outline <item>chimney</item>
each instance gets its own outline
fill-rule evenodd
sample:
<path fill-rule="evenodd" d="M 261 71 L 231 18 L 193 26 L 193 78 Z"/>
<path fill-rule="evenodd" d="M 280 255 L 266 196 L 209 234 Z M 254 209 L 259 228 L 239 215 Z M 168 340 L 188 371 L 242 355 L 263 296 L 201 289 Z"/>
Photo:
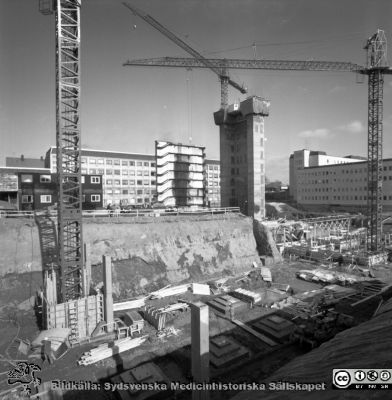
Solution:
<path fill-rule="evenodd" d="M 41 161 L 44 161 L 44 159 L 42 155 L 40 158 Z"/>
<path fill-rule="evenodd" d="M 21 157 L 21 161 L 24 161 L 24 155 L 22 153 Z"/>

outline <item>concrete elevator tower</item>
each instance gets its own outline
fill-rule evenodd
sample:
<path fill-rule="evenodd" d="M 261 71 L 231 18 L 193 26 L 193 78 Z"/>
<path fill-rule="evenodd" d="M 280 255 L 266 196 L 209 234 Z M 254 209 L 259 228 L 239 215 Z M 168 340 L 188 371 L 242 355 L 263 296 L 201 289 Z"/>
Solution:
<path fill-rule="evenodd" d="M 265 172 L 264 133 L 264 117 L 269 115 L 270 102 L 257 96 L 252 96 L 241 102 L 229 106 L 214 113 L 215 124 L 220 127 L 220 152 L 221 174 L 221 207 L 240 207 L 241 212 L 256 219 L 265 218 Z"/>

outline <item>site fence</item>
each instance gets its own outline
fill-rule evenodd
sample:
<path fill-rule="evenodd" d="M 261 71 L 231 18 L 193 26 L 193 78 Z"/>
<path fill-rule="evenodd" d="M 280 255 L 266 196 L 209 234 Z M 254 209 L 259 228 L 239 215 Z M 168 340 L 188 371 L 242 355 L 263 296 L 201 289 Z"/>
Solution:
<path fill-rule="evenodd" d="M 164 209 L 149 209 L 109 210 L 83 210 L 82 213 L 83 217 L 88 217 L 92 218 L 101 217 L 124 218 L 133 217 L 149 217 L 193 215 L 212 215 L 221 214 L 240 213 L 240 207 L 216 207 L 218 208 L 172 209 L 174 208 Z M 0 211 L 0 218 L 34 218 L 36 212 L 32 211 Z M 47 210 L 46 214 L 53 217 L 57 217 L 57 210 Z M 44 210 L 39 210 L 38 213 L 46 212 Z"/>

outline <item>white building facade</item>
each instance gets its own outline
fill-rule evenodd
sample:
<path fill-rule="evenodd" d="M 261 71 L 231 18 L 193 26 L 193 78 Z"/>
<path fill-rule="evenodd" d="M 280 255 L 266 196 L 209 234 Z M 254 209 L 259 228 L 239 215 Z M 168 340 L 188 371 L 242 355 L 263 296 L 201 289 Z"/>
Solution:
<path fill-rule="evenodd" d="M 307 150 L 300 150 L 293 153 L 290 157 L 290 195 L 298 204 L 306 206 L 319 206 L 324 205 L 340 207 L 359 210 L 366 210 L 367 202 L 367 161 L 357 157 L 338 157 L 328 156 L 323 152 L 315 152 Z M 392 210 L 392 159 L 383 159 L 383 210 Z"/>
<path fill-rule="evenodd" d="M 82 168 L 81 173 L 91 175 L 101 175 L 103 187 L 103 205 L 105 208 L 108 204 L 125 206 L 129 205 L 150 206 L 156 199 L 156 157 L 152 154 L 145 154 L 100 150 L 82 149 L 81 159 L 82 163 Z M 211 198 L 214 202 L 213 206 L 220 206 L 220 170 L 219 161 L 215 160 L 205 160 L 204 169 L 205 167 L 206 185 L 209 194 L 211 189 Z M 52 145 L 46 153 L 45 162 L 45 166 L 51 170 L 55 174 L 57 169 L 56 147 Z"/>

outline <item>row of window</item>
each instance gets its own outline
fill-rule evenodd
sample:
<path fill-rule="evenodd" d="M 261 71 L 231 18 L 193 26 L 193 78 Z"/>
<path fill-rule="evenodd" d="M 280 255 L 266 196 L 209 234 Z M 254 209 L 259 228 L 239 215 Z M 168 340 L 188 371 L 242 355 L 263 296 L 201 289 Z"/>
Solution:
<path fill-rule="evenodd" d="M 155 162 L 139 161 L 133 161 L 114 159 L 106 159 L 100 158 L 96 159 L 92 158 L 87 159 L 86 157 L 82 157 L 81 161 L 83 165 L 87 163 L 91 164 L 95 164 L 104 165 L 102 164 L 111 165 L 131 166 L 144 167 L 154 167 L 156 166 Z"/>
<path fill-rule="evenodd" d="M 48 204 L 52 203 L 52 195 L 40 195 L 40 203 L 44 204 Z M 33 195 L 22 195 L 22 203 L 25 204 L 32 204 L 34 200 L 33 199 Z M 99 194 L 92 194 L 91 197 L 91 202 L 100 202 L 101 200 L 101 195 Z M 82 197 L 82 201 L 84 202 L 86 201 L 86 197 L 84 194 Z"/>
<path fill-rule="evenodd" d="M 357 178 L 352 179 L 348 178 L 344 179 L 338 179 L 334 178 L 333 182 L 339 182 L 339 183 L 343 182 L 352 183 L 364 181 L 366 182 L 367 181 L 367 177 L 362 177 L 364 178 Z M 308 180 L 300 180 L 299 182 L 302 184 L 328 184 L 330 180 L 326 179 L 310 180 L 306 179 Z M 386 176 L 385 174 L 383 177 L 384 182 L 385 181 L 390 180 L 392 181 L 392 175 Z"/>
<path fill-rule="evenodd" d="M 367 200 L 367 196 L 333 196 L 333 200 L 352 200 L 356 201 Z M 328 200 L 330 196 L 306 196 L 305 195 L 304 200 Z M 384 194 L 383 199 L 384 201 L 391 200 L 392 200 L 392 195 L 387 196 L 385 195 Z"/>
<path fill-rule="evenodd" d="M 155 176 L 155 171 L 144 171 L 138 170 L 140 171 L 126 170 L 115 170 L 107 169 L 106 171 L 106 175 L 110 175 L 137 176 Z M 82 174 L 87 174 L 94 175 L 96 174 L 101 175 L 105 175 L 105 170 L 101 169 L 82 169 Z"/>
<path fill-rule="evenodd" d="M 32 183 L 33 181 L 33 175 L 31 174 L 22 174 L 21 177 L 21 182 L 24 183 Z M 52 181 L 51 176 L 52 175 L 43 174 L 45 175 L 40 175 L 40 177 L 39 178 L 41 183 L 49 183 Z"/>
<path fill-rule="evenodd" d="M 156 190 L 144 189 L 105 189 L 104 193 L 107 194 L 121 194 L 125 195 L 130 194 L 134 194 L 143 195 L 141 194 L 149 195 L 151 194 L 152 195 L 156 193 Z"/>
<path fill-rule="evenodd" d="M 24 183 L 32 183 L 33 181 L 33 175 L 31 174 L 22 174 L 21 177 L 21 182 Z M 52 178 L 51 175 L 40 175 L 39 179 L 40 183 L 48 183 L 52 182 Z M 90 182 L 93 184 L 99 184 L 100 182 L 100 177 L 92 176 L 90 178 Z M 81 183 L 85 183 L 85 178 L 83 175 L 81 178 Z"/>
<path fill-rule="evenodd" d="M 117 186 L 121 185 L 126 186 L 130 185 L 131 186 L 135 185 L 135 181 L 137 185 L 149 185 L 150 183 L 150 181 L 146 180 L 136 180 L 138 181 L 132 180 L 117 180 L 107 179 L 105 184 L 110 186 L 113 185 Z M 153 180 L 151 181 L 151 185 L 155 185 L 157 181 Z"/>

